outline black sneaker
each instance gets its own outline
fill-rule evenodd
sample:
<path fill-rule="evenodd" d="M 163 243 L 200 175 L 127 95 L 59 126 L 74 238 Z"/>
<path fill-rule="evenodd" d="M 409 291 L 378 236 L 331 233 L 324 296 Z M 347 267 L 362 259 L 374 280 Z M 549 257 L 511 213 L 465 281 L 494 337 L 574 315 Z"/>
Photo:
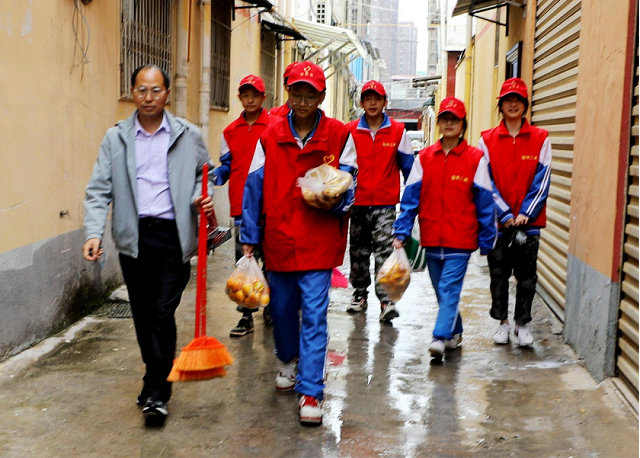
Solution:
<path fill-rule="evenodd" d="M 347 311 L 356 313 L 364 310 L 368 307 L 367 298 L 362 296 L 354 296 L 354 297 L 351 302 L 347 307 Z"/>
<path fill-rule="evenodd" d="M 270 325 L 274 322 L 273 321 L 270 311 L 270 307 L 268 306 L 266 306 L 263 311 L 263 320 L 265 325 Z"/>
<path fill-rule="evenodd" d="M 142 410 L 143 415 L 145 416 L 145 420 L 148 425 L 162 425 L 166 419 L 168 415 L 168 408 L 165 402 L 155 398 L 149 397 L 146 401 L 144 406 Z"/>
<path fill-rule="evenodd" d="M 389 302 L 382 302 L 381 305 L 380 321 L 385 322 L 389 322 L 395 318 L 399 317 L 399 314 L 396 309 L 394 304 Z"/>
<path fill-rule="evenodd" d="M 254 326 L 252 317 L 247 317 L 243 316 L 236 326 L 230 332 L 230 336 L 235 337 L 239 337 L 244 336 L 250 333 L 254 332 Z"/>

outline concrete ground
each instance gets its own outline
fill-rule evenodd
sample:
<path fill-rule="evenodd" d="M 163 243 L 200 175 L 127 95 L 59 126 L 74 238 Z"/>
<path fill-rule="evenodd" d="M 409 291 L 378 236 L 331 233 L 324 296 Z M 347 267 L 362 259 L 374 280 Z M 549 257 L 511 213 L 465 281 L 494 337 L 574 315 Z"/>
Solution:
<path fill-rule="evenodd" d="M 209 333 L 226 344 L 236 359 L 226 378 L 174 385 L 169 417 L 164 427 L 147 428 L 135 403 L 143 371 L 131 320 L 90 317 L 59 336 L 0 365 L 0 457 L 408 457 L 505 457 L 638 457 L 638 421 L 608 381 L 597 385 L 561 337 L 562 327 L 538 299 L 534 305 L 534 348 L 528 351 L 511 344 L 496 347 L 490 339 L 497 324 L 489 317 L 488 270 L 472 258 L 462 297 L 462 312 L 465 328 L 463 346 L 440 363 L 432 361 L 427 351 L 437 307 L 427 273 L 412 274 L 412 284 L 398 306 L 401 316 L 388 326 L 378 322 L 378 303 L 372 297 L 369 312 L 353 316 L 345 313 L 351 290 L 333 290 L 329 314 L 330 338 L 324 424 L 316 429 L 299 426 L 295 394 L 276 394 L 273 383 L 278 368 L 271 332 L 256 316 L 256 333 L 234 341 L 227 333 L 240 317 L 224 294 L 224 283 L 232 269 L 232 243 L 226 243 L 209 262 Z M 191 282 L 178 311 L 180 347 L 193 338 L 194 286 Z"/>

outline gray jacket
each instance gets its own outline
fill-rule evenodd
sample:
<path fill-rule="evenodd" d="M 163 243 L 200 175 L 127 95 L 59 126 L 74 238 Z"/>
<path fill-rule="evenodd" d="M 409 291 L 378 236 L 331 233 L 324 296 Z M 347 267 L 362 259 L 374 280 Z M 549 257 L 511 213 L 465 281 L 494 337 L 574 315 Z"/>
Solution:
<path fill-rule="evenodd" d="M 139 221 L 137 205 L 137 179 L 135 145 L 135 111 L 128 119 L 121 121 L 107 131 L 101 145 L 91 178 L 87 186 L 84 204 L 84 220 L 85 240 L 93 238 L 103 238 L 110 202 L 112 205 L 112 232 L 116 247 L 120 253 L 136 258 L 138 254 Z M 209 161 L 211 171 L 213 169 L 208 152 L 198 128 L 184 119 L 177 117 L 164 110 L 171 128 L 168 153 L 168 163 L 169 185 L 184 262 L 188 262 L 197 250 L 197 213 L 192 204 L 193 200 L 202 193 L 202 166 Z M 209 194 L 213 191 L 213 175 L 210 173 Z"/>

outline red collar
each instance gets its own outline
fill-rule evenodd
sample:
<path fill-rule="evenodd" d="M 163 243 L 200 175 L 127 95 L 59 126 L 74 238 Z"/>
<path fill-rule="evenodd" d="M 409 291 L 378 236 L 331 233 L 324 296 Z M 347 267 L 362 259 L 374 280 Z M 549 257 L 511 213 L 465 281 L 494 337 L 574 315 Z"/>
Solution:
<path fill-rule="evenodd" d="M 511 136 L 507 128 L 503 119 L 497 127 L 497 131 L 498 135 Z M 520 130 L 517 135 L 522 135 L 530 133 L 532 129 L 530 124 L 525 118 Z"/>
<path fill-rule="evenodd" d="M 263 108 L 262 109 L 261 113 L 259 116 L 253 123 L 252 125 L 259 124 L 267 126 L 269 125 L 269 116 L 268 111 Z M 244 116 L 244 110 L 243 113 L 239 116 L 238 121 L 238 125 L 248 125 L 248 124 Z"/>
<path fill-rule="evenodd" d="M 467 147 L 468 145 L 467 141 L 464 138 L 457 146 L 449 152 L 459 156 Z M 436 142 L 437 147 L 435 151 L 436 153 L 441 152 L 444 154 L 444 151 L 442 147 L 441 139 Z"/>

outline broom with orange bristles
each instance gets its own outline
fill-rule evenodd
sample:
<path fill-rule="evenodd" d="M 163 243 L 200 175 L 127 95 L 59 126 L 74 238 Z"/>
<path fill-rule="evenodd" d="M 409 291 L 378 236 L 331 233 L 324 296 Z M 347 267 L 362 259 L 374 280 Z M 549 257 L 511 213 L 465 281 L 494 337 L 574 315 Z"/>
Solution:
<path fill-rule="evenodd" d="M 224 367 L 232 363 L 233 359 L 224 345 L 214 338 L 206 335 L 206 300 L 207 234 L 207 219 L 201 207 L 200 217 L 197 269 L 195 331 L 195 338 L 186 346 L 182 350 L 180 355 L 174 362 L 172 370 L 167 379 L 171 382 L 193 381 L 225 376 L 226 372 Z M 203 200 L 208 194 L 207 186 L 208 182 L 208 163 L 203 166 L 202 192 Z"/>

